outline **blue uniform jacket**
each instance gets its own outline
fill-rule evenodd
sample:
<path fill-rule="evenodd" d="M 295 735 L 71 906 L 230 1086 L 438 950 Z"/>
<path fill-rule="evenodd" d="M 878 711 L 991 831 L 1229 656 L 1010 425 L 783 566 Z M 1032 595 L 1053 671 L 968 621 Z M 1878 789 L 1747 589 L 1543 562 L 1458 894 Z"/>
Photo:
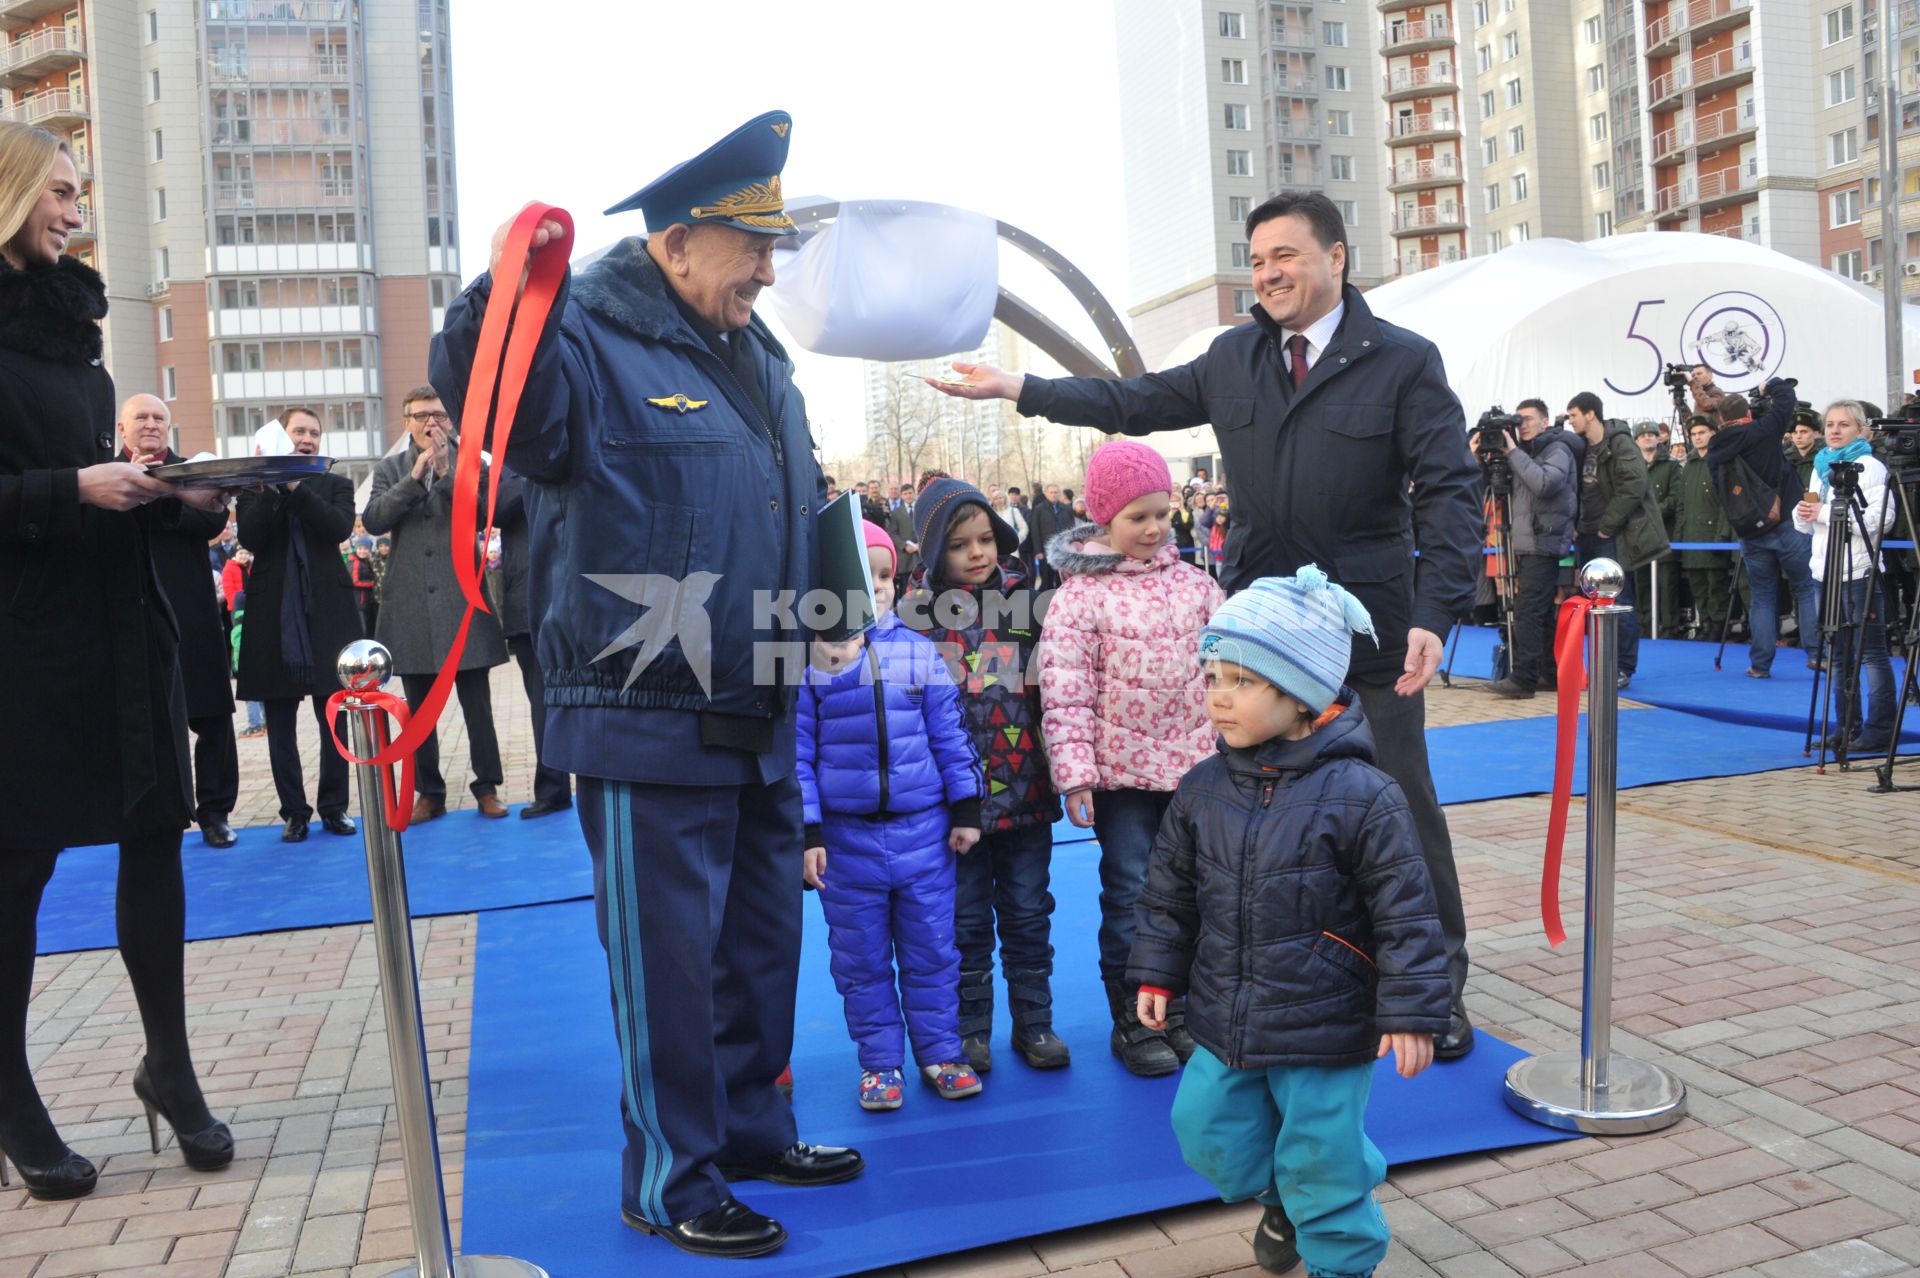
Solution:
<path fill-rule="evenodd" d="M 577 274 L 569 272 L 528 377 L 505 460 L 530 482 L 526 500 L 532 559 L 528 588 L 529 619 L 550 707 L 604 707 L 713 713 L 771 719 L 784 713 L 791 691 L 763 660 L 771 651 L 804 661 L 804 645 L 789 608 L 754 603 L 805 593 L 815 576 L 815 517 L 824 500 L 824 479 L 813 454 L 805 407 L 785 351 L 757 317 L 730 340 L 749 342 L 772 420 L 762 415 L 733 373 L 682 316 L 641 238 L 631 236 Z M 456 421 L 465 417 L 463 401 L 492 281 L 483 274 L 452 305 L 432 348 L 431 378 Z M 641 575 L 687 583 L 677 601 L 673 639 L 636 675 L 641 644 L 632 630 L 656 609 L 629 597 Z M 697 668 L 705 661 L 711 677 L 704 689 Z"/>

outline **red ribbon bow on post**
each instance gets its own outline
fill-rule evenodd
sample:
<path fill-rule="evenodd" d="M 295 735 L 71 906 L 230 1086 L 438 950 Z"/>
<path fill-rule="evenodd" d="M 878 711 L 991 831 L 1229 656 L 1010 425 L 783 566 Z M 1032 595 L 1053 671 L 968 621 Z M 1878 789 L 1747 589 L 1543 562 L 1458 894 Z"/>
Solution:
<path fill-rule="evenodd" d="M 467 607 L 448 654 L 416 713 L 409 715 L 405 700 L 383 691 L 336 692 L 326 706 L 335 747 L 349 762 L 386 768 L 401 764 L 400 786 L 396 793 L 390 772 L 382 779 L 389 827 L 398 832 L 407 829 L 413 803 L 413 754 L 436 725 L 454 685 L 475 611 L 492 612 L 481 589 L 479 498 L 481 455 L 486 448 L 503 459 L 533 357 L 567 269 L 573 235 L 571 215 L 556 207 L 532 202 L 516 217 L 504 244 L 492 294 L 482 325 L 465 400 L 469 428 L 479 413 L 481 429 L 463 432 L 473 446 L 460 448 L 454 475 L 451 545 L 452 559 Z M 361 760 L 339 738 L 337 717 L 350 696 L 391 716 L 400 724 L 400 737 L 389 741 L 386 719 L 378 720 L 375 756 Z M 532 254 L 532 237 L 546 220 L 563 229 L 535 258 Z M 491 468 L 486 505 L 489 536 L 502 467 Z M 497 288 L 499 280 L 518 281 L 524 272 L 527 282 L 517 301 Z"/>
<path fill-rule="evenodd" d="M 1575 595 L 1562 602 L 1556 629 L 1555 658 L 1557 686 L 1557 713 L 1555 771 L 1541 891 L 1542 921 L 1550 946 L 1558 947 L 1566 938 L 1560 911 L 1559 890 L 1579 721 L 1579 697 L 1588 685 L 1585 642 L 1588 612 L 1597 602 L 1583 595 Z"/>

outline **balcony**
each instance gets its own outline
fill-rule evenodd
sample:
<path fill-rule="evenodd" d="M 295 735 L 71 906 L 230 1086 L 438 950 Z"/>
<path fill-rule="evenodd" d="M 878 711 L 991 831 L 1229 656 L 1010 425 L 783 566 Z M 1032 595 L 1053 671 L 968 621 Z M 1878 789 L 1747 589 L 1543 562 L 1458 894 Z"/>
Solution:
<path fill-rule="evenodd" d="M 1391 122 L 1390 145 L 1408 145 L 1460 137 L 1460 126 L 1458 116 L 1450 109 L 1396 118 Z"/>
<path fill-rule="evenodd" d="M 340 83 L 346 81 L 351 71 L 351 59 L 328 55 L 308 57 L 300 56 L 276 57 L 249 56 L 244 49 L 236 50 L 229 46 L 214 50 L 207 77 L 214 83 Z"/>
<path fill-rule="evenodd" d="M 1380 32 L 1383 52 L 1396 54 L 1417 52 L 1449 47 L 1455 42 L 1450 24 L 1444 17 L 1391 23 Z"/>
<path fill-rule="evenodd" d="M 1657 110 L 1663 105 L 1677 98 L 1692 86 L 1692 70 L 1690 65 L 1679 65 L 1669 72 L 1651 79 L 1648 84 L 1647 105 L 1649 110 Z"/>
<path fill-rule="evenodd" d="M 1695 144 L 1704 149 L 1710 147 L 1716 148 L 1751 140 L 1757 131 L 1757 116 L 1751 100 L 1743 105 L 1708 114 L 1699 119 L 1695 128 Z"/>
<path fill-rule="evenodd" d="M 1717 54 L 1696 60 L 1691 66 L 1693 87 L 1700 90 L 1720 87 L 1733 81 L 1751 78 L 1753 71 L 1751 45 L 1737 49 L 1723 50 Z"/>
<path fill-rule="evenodd" d="M 1416 7 L 1425 8 L 1432 0 L 1378 0 L 1377 9 L 1384 14 Z"/>
<path fill-rule="evenodd" d="M 1435 268 L 1441 265 L 1463 260 L 1464 254 L 1458 247 L 1450 247 L 1437 253 L 1403 255 L 1396 262 L 1396 275 L 1408 275 Z"/>
<path fill-rule="evenodd" d="M 1690 118 L 1678 121 L 1674 126 L 1655 135 L 1653 139 L 1651 151 L 1652 163 L 1657 167 L 1675 165 L 1684 162 L 1687 150 L 1694 145 L 1694 121 Z"/>
<path fill-rule="evenodd" d="M 71 231 L 68 238 L 70 244 L 77 242 L 92 242 L 97 238 L 96 229 L 96 219 L 90 205 L 83 203 L 78 206 L 78 211 L 82 220 L 80 225 Z"/>
<path fill-rule="evenodd" d="M 64 89 L 57 89 L 18 100 L 9 108 L 0 114 L 0 118 L 18 123 L 35 125 L 55 131 L 70 129 L 85 123 L 90 119 L 86 94 Z"/>
<path fill-rule="evenodd" d="M 1693 179 L 1685 178 L 1678 184 L 1658 188 L 1654 205 L 1654 218 L 1656 222 L 1668 222 L 1685 219 L 1686 209 L 1693 199 Z"/>
<path fill-rule="evenodd" d="M 1314 166 L 1298 166 L 1277 171 L 1273 179 L 1273 191 L 1302 189 L 1319 190 L 1324 184 L 1325 176 L 1324 171 Z"/>
<path fill-rule="evenodd" d="M 1394 166 L 1390 174 L 1389 191 L 1395 193 L 1449 185 L 1458 185 L 1462 178 L 1462 170 L 1457 160 L 1450 156 L 1441 158 L 1402 161 Z"/>
<path fill-rule="evenodd" d="M 1383 80 L 1384 97 L 1387 102 L 1436 93 L 1457 91 L 1458 86 L 1452 66 L 1446 62 L 1422 68 L 1406 68 L 1390 72 Z"/>
<path fill-rule="evenodd" d="M 1758 219 L 1752 219 L 1744 223 L 1711 230 L 1702 230 L 1702 233 L 1738 240 L 1759 243 L 1761 238 L 1760 225 Z"/>
<path fill-rule="evenodd" d="M 1697 199 L 1702 211 L 1750 196 L 1757 186 L 1757 165 L 1745 167 L 1738 166 L 1702 176 L 1697 180 Z"/>
<path fill-rule="evenodd" d="M 1646 52 L 1648 56 L 1660 56 L 1674 51 L 1683 32 L 1706 34 L 1738 23 L 1750 14 L 1752 0 L 1675 0 L 1667 15 L 1649 24 L 1646 29 Z"/>
<path fill-rule="evenodd" d="M 0 22 L 18 23 L 27 21 L 74 7 L 71 0 L 0 0 Z"/>
<path fill-rule="evenodd" d="M 0 85 L 19 87 L 30 85 L 50 74 L 78 66 L 87 55 L 78 33 L 61 26 L 43 29 L 13 42 L 0 51 Z"/>
<path fill-rule="evenodd" d="M 1445 231 L 1464 231 L 1466 222 L 1463 207 L 1456 202 L 1415 208 L 1409 213 L 1403 210 L 1394 214 L 1391 234 L 1397 236 L 1434 234 Z"/>
<path fill-rule="evenodd" d="M 355 14 L 356 5 L 350 0 L 206 0 L 206 19 L 211 22 L 233 22 L 285 24 L 294 23 L 344 25 L 357 20 Z"/>
<path fill-rule="evenodd" d="M 1270 89 L 1270 95 L 1276 97 L 1318 97 L 1318 87 L 1317 78 L 1312 76 L 1290 76 L 1273 82 Z"/>
<path fill-rule="evenodd" d="M 1285 50 L 1314 50 L 1317 46 L 1313 35 L 1309 30 L 1274 27 L 1270 32 L 1269 44 L 1271 48 Z"/>
<path fill-rule="evenodd" d="M 241 119 L 217 119 L 214 123 L 212 144 L 221 147 L 330 146 L 348 147 L 355 142 L 357 132 L 353 121 L 320 118 L 266 119 L 245 118 Z"/>
<path fill-rule="evenodd" d="M 212 184 L 212 202 L 215 209 L 222 211 L 241 211 L 258 209 L 331 208 L 353 207 L 356 201 L 355 186 L 351 176 L 304 180 L 219 180 Z"/>
<path fill-rule="evenodd" d="M 1279 146 L 1296 145 L 1318 145 L 1320 141 L 1320 130 L 1316 125 L 1283 121 L 1276 124 L 1271 138 Z"/>

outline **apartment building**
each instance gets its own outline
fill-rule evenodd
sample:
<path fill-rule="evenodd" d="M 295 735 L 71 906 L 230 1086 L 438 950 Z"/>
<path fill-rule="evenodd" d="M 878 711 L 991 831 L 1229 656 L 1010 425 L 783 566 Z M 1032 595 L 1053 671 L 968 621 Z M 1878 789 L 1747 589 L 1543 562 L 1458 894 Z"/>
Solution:
<path fill-rule="evenodd" d="M 398 395 L 426 380 L 428 343 L 461 280 L 456 245 L 448 0 L 0 0 L 0 80 L 7 118 L 44 126 L 69 139 L 80 171 L 88 220 L 69 250 L 101 271 L 109 287 L 106 359 L 122 394 L 148 389 L 170 402 L 181 452 L 245 453 L 253 430 L 291 404 L 313 407 L 326 422 L 326 448 L 358 479 L 399 433 Z"/>

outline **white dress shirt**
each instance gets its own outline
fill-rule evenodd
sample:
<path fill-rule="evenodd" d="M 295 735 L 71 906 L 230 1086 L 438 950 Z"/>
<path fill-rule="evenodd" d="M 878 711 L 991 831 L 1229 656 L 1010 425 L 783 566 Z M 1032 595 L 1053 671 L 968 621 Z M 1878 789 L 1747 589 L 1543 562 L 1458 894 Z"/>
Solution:
<path fill-rule="evenodd" d="M 1307 367 L 1309 371 L 1316 365 L 1336 332 L 1344 316 L 1344 299 L 1328 313 L 1303 330 L 1295 330 L 1283 327 L 1283 350 L 1287 350 L 1291 340 L 1297 333 L 1306 337 L 1308 343 Z M 1290 353 L 1288 358 L 1288 372 L 1292 373 Z"/>

